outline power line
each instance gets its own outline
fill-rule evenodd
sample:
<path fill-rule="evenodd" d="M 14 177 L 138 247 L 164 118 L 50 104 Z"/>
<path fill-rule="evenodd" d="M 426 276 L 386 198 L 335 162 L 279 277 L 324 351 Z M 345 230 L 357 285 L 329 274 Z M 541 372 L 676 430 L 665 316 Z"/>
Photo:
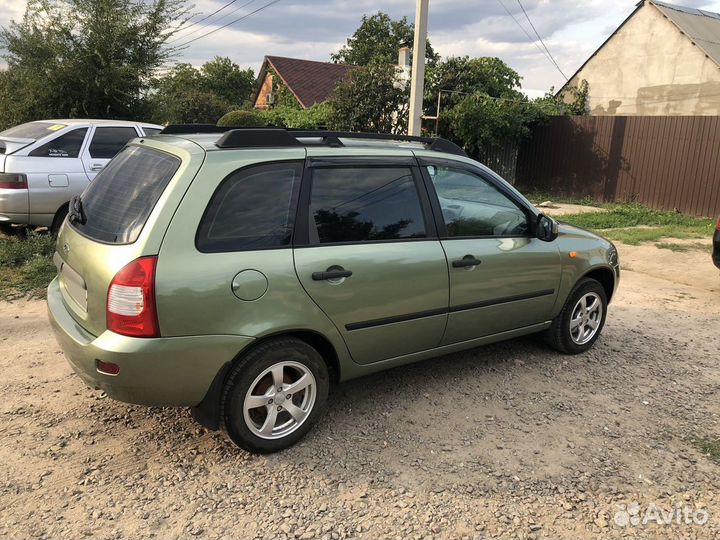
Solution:
<path fill-rule="evenodd" d="M 197 37 L 185 42 L 178 45 L 175 47 L 184 47 L 198 40 L 208 36 L 220 30 L 232 25 L 245 19 L 259 12 L 260 12 L 274 4 L 275 4 L 282 0 L 272 0 L 266 4 L 247 14 L 234 20 Z"/>
<path fill-rule="evenodd" d="M 225 4 L 218 9 L 212 13 L 198 20 L 191 23 L 183 28 L 179 28 L 177 32 L 183 32 L 204 21 L 238 1 L 239 0 L 232 0 Z M 180 38 L 175 38 L 171 42 L 176 40 Z"/>
<path fill-rule="evenodd" d="M 220 22 L 221 20 L 234 14 L 256 1 L 257 0 L 250 0 L 229 12 L 221 16 L 217 19 L 206 24 L 182 36 L 177 36 L 167 43 L 171 43 L 185 39 L 196 33 L 201 31 L 206 28 L 212 25 L 211 24 Z M 233 0 L 211 14 L 190 25 L 185 28 L 179 30 L 179 32 L 183 32 L 195 25 L 213 16 L 234 3 L 239 0 Z"/>
<path fill-rule="evenodd" d="M 547 60 L 551 62 L 556 69 L 560 69 L 549 55 L 537 44 L 536 39 L 531 36 L 530 34 L 515 16 L 507 7 L 502 0 L 497 0 L 506 12 L 514 21 L 517 25 L 523 32 L 534 46 L 540 51 Z"/>
<path fill-rule="evenodd" d="M 547 47 L 534 25 L 520 0 L 517 0 L 517 2 L 524 14 L 535 34 L 550 58 L 553 63 L 565 79 L 567 82 L 568 77 L 564 74 Z"/>

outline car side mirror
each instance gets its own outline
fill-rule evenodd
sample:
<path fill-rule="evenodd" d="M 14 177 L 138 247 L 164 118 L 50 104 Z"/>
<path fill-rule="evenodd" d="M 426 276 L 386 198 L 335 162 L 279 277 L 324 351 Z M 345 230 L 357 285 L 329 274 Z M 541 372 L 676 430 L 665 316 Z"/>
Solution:
<path fill-rule="evenodd" d="M 539 214 L 537 218 L 535 230 L 535 236 L 542 241 L 550 242 L 554 240 L 558 237 L 558 222 L 552 218 L 544 214 Z"/>

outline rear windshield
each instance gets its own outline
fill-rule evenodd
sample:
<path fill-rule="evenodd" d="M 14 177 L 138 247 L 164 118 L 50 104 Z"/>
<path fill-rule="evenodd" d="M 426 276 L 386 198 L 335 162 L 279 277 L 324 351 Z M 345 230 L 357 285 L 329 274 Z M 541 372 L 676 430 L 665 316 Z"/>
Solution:
<path fill-rule="evenodd" d="M 82 206 L 85 222 L 73 221 L 72 225 L 86 236 L 102 242 L 118 244 L 132 243 L 136 240 L 154 207 L 181 163 L 177 157 L 144 147 L 130 146 L 121 151 L 93 180 L 81 197 Z"/>
<path fill-rule="evenodd" d="M 66 124 L 47 122 L 31 122 L 16 126 L 0 132 L 0 137 L 31 139 L 36 140 L 54 133 L 59 130 L 64 128 L 68 125 Z"/>

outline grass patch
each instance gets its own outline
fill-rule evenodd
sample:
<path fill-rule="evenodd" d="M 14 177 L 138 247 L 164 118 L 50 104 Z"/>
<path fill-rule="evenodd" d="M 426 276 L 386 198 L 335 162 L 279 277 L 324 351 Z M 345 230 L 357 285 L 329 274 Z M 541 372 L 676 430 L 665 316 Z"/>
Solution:
<path fill-rule="evenodd" d="M 45 296 L 45 289 L 56 274 L 56 269 L 52 261 L 52 257 L 55 250 L 55 237 L 49 234 L 41 234 L 30 231 L 25 235 L 21 234 L 7 237 L 0 237 L 0 299 L 11 300 L 24 297 L 41 298 Z"/>
<path fill-rule="evenodd" d="M 676 238 L 680 239 L 697 238 L 707 238 L 711 236 L 714 228 L 713 219 L 692 217 L 676 212 L 654 210 L 636 203 L 603 205 L 607 212 L 573 214 L 564 215 L 559 218 L 563 222 L 593 230 L 611 240 L 616 240 L 627 244 L 636 245 L 645 242 L 657 241 L 663 238 Z"/>
<path fill-rule="evenodd" d="M 668 242 L 660 242 L 655 244 L 656 247 L 660 249 L 667 249 L 676 252 L 703 251 L 712 252 L 712 246 L 708 244 L 699 243 L 699 242 L 687 244 L 683 244 Z"/>
<path fill-rule="evenodd" d="M 687 239 L 697 239 L 706 237 L 702 229 L 673 227 L 636 227 L 634 228 L 610 229 L 596 229 L 597 232 L 606 238 L 615 241 L 619 241 L 631 245 L 638 245 L 645 242 L 655 242 L 664 238 Z M 679 244 L 672 244 L 677 246 Z"/>
<path fill-rule="evenodd" d="M 690 443 L 694 446 L 701 452 L 715 462 L 720 464 L 720 439 L 709 437 L 700 437 L 692 436 L 690 439 Z"/>

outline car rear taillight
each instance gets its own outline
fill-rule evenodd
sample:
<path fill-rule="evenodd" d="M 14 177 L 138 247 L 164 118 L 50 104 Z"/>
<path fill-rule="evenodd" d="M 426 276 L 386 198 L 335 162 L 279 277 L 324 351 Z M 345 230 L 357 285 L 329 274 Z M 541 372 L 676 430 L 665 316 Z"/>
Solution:
<path fill-rule="evenodd" d="M 13 173 L 0 173 L 0 188 L 9 189 L 28 189 L 27 178 L 25 174 Z"/>
<path fill-rule="evenodd" d="M 154 285 L 157 256 L 139 258 L 133 261 L 120 270 L 113 279 L 108 289 L 106 315 L 108 329 L 119 334 L 135 337 L 159 337 L 159 327 L 157 316 Z"/>

